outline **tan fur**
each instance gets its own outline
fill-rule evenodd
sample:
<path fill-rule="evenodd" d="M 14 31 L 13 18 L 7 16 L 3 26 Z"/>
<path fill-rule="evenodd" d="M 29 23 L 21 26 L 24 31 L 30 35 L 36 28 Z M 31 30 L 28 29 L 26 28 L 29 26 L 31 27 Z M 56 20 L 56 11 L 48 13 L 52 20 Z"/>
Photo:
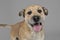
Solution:
<path fill-rule="evenodd" d="M 35 32 L 30 30 L 30 29 L 24 21 L 20 26 L 19 33 L 20 40 L 33 40 L 34 37 L 33 37 L 35 33 L 33 33 Z M 44 35 L 44 29 L 42 29 L 41 32 L 35 34 L 37 35 L 42 38 L 39 39 L 41 39 L 43 38 L 44 39 L 43 37 Z M 34 40 L 35 40 L 35 39 L 34 38 Z M 38 40 L 38 39 L 37 38 L 37 40 Z"/>
<path fill-rule="evenodd" d="M 13 25 L 1 24 L 0 25 L 0 26 L 5 27 L 6 26 L 10 26 L 11 28 L 11 40 L 16 40 L 16 37 L 20 38 L 18 39 L 21 40 L 44 40 L 44 29 L 43 27 L 41 31 L 37 33 L 29 28 L 28 26 L 28 22 L 27 21 L 31 19 L 33 15 L 36 15 L 41 16 L 41 19 L 42 17 L 45 21 L 45 16 L 43 11 L 42 6 L 34 5 L 32 6 L 30 6 L 26 8 L 24 14 L 25 12 L 25 20 L 21 22 L 19 22 Z M 35 10 L 40 9 L 42 10 L 42 13 L 40 14 Z M 29 11 L 32 10 L 32 15 L 28 15 L 27 12 Z M 36 13 L 37 13 L 38 14 L 36 14 Z"/>

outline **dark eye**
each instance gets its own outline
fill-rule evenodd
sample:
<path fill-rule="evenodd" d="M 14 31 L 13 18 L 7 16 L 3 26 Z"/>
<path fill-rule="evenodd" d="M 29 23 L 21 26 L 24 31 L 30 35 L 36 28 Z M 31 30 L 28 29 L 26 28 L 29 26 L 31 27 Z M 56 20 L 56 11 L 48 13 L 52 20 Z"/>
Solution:
<path fill-rule="evenodd" d="M 28 11 L 30 12 L 27 12 L 27 14 L 31 15 L 32 11 Z"/>
<path fill-rule="evenodd" d="M 39 14 L 40 13 L 43 11 L 39 9 L 37 10 Z"/>

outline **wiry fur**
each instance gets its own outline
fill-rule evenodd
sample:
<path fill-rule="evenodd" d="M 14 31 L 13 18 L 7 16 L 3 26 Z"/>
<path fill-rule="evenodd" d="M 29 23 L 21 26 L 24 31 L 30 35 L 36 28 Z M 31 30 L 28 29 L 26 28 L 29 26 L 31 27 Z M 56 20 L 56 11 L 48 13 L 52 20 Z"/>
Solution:
<path fill-rule="evenodd" d="M 23 10 L 22 12 L 19 12 L 20 13 L 19 16 L 23 15 L 24 18 L 24 21 L 21 22 L 19 22 L 13 25 L 8 25 L 8 24 L 0 24 L 0 27 L 5 27 L 8 26 L 11 27 L 11 40 L 44 40 L 44 27 L 41 29 L 41 31 L 38 32 L 35 32 L 32 28 L 31 25 L 28 22 L 32 23 L 33 24 L 33 22 L 31 18 L 32 18 L 32 16 L 36 15 L 41 16 L 42 19 L 44 20 L 39 22 L 43 22 L 45 20 L 45 14 L 47 15 L 47 9 L 46 8 L 43 10 L 42 6 L 39 6 L 39 5 L 33 5 L 33 6 L 30 6 Z M 42 10 L 42 13 L 40 14 L 36 11 L 37 10 L 37 8 L 40 8 Z M 32 15 L 27 15 L 27 13 L 29 10 L 32 10 Z M 44 14 L 44 13 L 46 13 Z M 45 10 L 46 9 L 46 10 Z M 32 21 L 32 22 L 31 21 Z M 44 26 L 44 25 L 43 26 Z"/>

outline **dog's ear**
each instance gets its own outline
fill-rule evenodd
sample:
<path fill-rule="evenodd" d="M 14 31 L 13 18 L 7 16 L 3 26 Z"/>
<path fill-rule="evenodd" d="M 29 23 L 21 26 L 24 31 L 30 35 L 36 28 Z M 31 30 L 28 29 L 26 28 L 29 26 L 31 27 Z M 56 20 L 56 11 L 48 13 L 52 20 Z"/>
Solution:
<path fill-rule="evenodd" d="M 48 14 L 48 10 L 44 7 L 42 7 L 43 10 L 45 15 L 47 16 Z"/>
<path fill-rule="evenodd" d="M 25 17 L 25 9 L 23 9 L 23 10 L 19 12 L 19 16 L 21 16 Z"/>

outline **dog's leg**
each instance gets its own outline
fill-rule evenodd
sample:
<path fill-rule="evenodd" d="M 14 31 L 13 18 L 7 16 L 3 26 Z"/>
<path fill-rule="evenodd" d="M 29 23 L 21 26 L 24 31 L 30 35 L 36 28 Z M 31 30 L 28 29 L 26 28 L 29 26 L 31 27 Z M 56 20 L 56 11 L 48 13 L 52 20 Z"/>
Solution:
<path fill-rule="evenodd" d="M 44 34 L 41 39 L 42 40 L 44 40 Z"/>

